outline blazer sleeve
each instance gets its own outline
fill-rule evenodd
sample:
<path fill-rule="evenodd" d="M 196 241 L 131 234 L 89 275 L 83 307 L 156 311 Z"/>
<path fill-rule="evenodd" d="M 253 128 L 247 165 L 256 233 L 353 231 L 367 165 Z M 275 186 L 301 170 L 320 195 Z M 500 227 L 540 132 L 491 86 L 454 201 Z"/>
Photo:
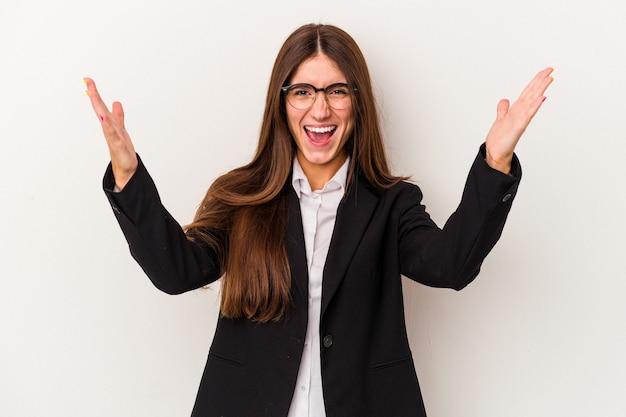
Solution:
<path fill-rule="evenodd" d="M 522 172 L 518 158 L 514 155 L 511 172 L 507 175 L 490 167 L 485 160 L 485 145 L 483 144 L 470 170 L 459 206 L 449 218 L 442 229 L 436 227 L 421 204 L 422 194 L 418 187 L 413 187 L 413 196 L 407 199 L 400 217 L 399 228 L 399 253 L 401 273 L 409 278 L 430 286 L 451 288 L 459 290 L 465 287 L 478 275 L 483 261 L 500 237 L 508 214 L 517 191 Z"/>
<path fill-rule="evenodd" d="M 139 156 L 139 167 L 129 182 L 121 192 L 113 192 L 115 184 L 110 163 L 107 169 L 103 181 L 103 187 L 118 222 L 127 241 L 132 255 L 157 288 L 169 294 L 177 294 L 202 287 L 220 278 L 219 260 L 216 253 L 205 245 L 189 240 L 180 225 L 163 206 L 155 185 Z"/>

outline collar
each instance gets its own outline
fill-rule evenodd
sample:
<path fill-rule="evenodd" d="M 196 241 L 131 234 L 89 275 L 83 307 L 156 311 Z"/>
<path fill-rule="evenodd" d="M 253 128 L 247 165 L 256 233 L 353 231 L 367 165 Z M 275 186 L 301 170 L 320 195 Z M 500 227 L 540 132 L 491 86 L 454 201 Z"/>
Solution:
<path fill-rule="evenodd" d="M 299 199 L 300 199 L 302 194 L 309 195 L 313 192 L 306 176 L 296 157 L 294 157 L 292 175 L 292 185 Z M 336 189 L 340 189 L 345 192 L 349 163 L 351 157 L 347 156 L 346 160 L 330 180 L 325 185 L 323 189 L 315 192 L 322 193 Z"/>

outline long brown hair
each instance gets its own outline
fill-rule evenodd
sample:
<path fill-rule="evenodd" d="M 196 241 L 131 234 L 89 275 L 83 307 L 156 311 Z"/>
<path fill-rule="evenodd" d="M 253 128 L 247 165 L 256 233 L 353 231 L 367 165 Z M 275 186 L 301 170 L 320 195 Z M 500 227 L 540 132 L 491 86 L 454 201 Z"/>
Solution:
<path fill-rule="evenodd" d="M 288 127 L 284 100 L 281 87 L 289 84 L 291 78 L 302 62 L 318 54 L 323 54 L 333 60 L 346 77 L 348 84 L 354 89 L 353 108 L 355 116 L 355 125 L 351 136 L 345 146 L 351 159 L 346 188 L 354 186 L 357 176 L 362 174 L 376 188 L 387 189 L 404 178 L 391 176 L 387 162 L 370 77 L 365 60 L 356 42 L 343 30 L 331 25 L 309 24 L 300 27 L 289 36 L 278 53 L 271 75 L 257 150 L 251 162 L 220 177 L 211 185 L 191 224 L 186 228 L 188 237 L 206 244 L 218 254 L 223 274 L 221 292 L 221 315 L 230 318 L 246 318 L 260 322 L 278 321 L 288 318 L 291 306 L 291 274 L 284 243 L 290 186 L 289 181 L 293 162 L 297 149 Z"/>

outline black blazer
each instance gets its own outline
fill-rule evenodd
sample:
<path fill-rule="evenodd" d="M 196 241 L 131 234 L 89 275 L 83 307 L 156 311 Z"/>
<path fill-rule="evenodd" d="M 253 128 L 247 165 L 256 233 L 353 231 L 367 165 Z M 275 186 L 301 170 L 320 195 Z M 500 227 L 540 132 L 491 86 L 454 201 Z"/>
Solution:
<path fill-rule="evenodd" d="M 460 204 L 441 230 L 436 226 L 421 203 L 422 195 L 419 187 L 403 182 L 388 190 L 376 190 L 362 177 L 351 187 L 340 205 L 324 271 L 320 330 L 322 379 L 327 417 L 407 417 L 426 416 L 405 327 L 401 275 L 429 286 L 462 289 L 475 278 L 484 259 L 499 238 L 521 177 L 521 169 L 515 157 L 511 176 L 492 169 L 484 162 L 484 145 L 470 171 Z M 258 324 L 247 320 L 219 319 L 193 411 L 192 417 L 236 417 L 287 416 L 298 373 L 308 318 L 308 287 L 307 264 L 299 204 L 296 194 L 292 191 L 286 238 L 286 246 L 292 273 L 293 318 L 285 323 Z M 220 274 L 215 255 L 203 247 L 189 242 L 178 224 L 161 205 L 157 190 L 141 161 L 138 170 L 121 193 L 112 193 L 114 181 L 109 167 L 104 179 L 104 188 L 134 257 L 157 287 L 167 293 L 176 294 L 204 286 L 218 279 Z"/>

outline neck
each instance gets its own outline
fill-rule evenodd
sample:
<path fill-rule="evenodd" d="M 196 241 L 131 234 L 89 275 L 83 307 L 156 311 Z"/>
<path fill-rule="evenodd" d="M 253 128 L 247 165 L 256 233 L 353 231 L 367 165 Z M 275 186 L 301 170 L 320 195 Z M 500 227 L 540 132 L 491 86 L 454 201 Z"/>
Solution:
<path fill-rule="evenodd" d="M 306 176 L 312 191 L 320 190 L 323 189 L 326 184 L 338 171 L 346 160 L 347 156 L 344 154 L 341 156 L 334 159 L 326 164 L 317 164 L 311 163 L 299 155 L 297 157 L 303 171 Z"/>

